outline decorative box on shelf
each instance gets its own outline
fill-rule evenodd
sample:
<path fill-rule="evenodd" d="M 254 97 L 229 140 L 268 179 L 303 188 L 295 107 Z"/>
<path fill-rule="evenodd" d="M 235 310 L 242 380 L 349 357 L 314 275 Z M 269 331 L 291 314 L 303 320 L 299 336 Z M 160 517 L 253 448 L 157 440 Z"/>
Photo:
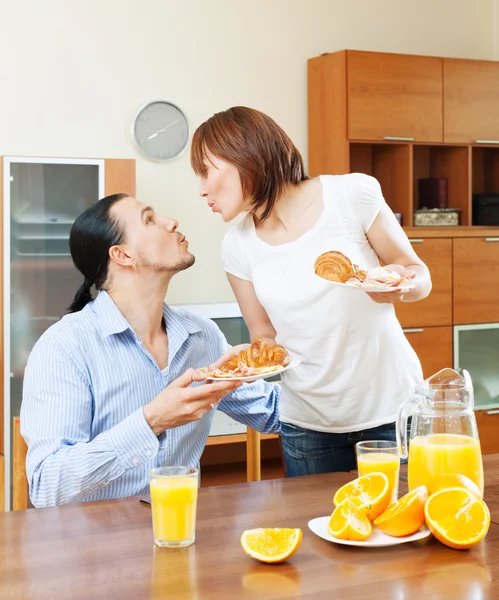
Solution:
<path fill-rule="evenodd" d="M 460 215 L 461 209 L 452 208 L 442 209 L 435 209 L 422 209 L 414 211 L 414 226 L 458 226 L 460 221 Z"/>

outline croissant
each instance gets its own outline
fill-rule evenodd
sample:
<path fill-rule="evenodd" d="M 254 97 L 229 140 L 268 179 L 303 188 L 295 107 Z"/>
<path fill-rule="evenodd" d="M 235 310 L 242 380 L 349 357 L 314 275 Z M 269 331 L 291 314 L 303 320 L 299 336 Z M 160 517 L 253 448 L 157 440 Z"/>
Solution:
<path fill-rule="evenodd" d="M 324 279 L 336 282 L 345 283 L 353 278 L 357 279 L 362 282 L 366 279 L 367 273 L 354 264 L 343 253 L 336 251 L 329 251 L 319 256 L 315 262 L 314 269 L 316 274 L 320 277 Z"/>
<path fill-rule="evenodd" d="M 238 369 L 241 362 L 248 367 L 256 368 L 278 366 L 286 366 L 290 361 L 290 356 L 282 345 L 265 343 L 263 339 L 259 338 L 252 343 L 248 349 L 244 350 L 224 363 L 219 369 L 225 373 Z"/>

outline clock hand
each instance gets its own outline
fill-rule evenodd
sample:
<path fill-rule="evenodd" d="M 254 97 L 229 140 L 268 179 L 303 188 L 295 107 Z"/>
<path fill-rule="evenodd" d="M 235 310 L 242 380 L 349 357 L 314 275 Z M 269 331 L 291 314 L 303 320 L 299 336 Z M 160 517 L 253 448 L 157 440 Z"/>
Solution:
<path fill-rule="evenodd" d="M 149 140 L 153 139 L 159 135 L 160 134 L 166 131 L 171 128 L 178 123 L 179 123 L 179 120 L 177 120 L 167 125 L 158 131 L 150 135 L 147 139 Z"/>

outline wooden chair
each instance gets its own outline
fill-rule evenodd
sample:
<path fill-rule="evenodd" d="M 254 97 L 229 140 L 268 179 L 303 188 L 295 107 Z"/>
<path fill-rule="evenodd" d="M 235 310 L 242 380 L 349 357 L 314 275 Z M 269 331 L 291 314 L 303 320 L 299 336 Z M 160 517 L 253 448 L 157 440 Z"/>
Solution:
<path fill-rule="evenodd" d="M 13 511 L 27 509 L 29 505 L 29 500 L 28 483 L 26 471 L 26 457 L 28 449 L 26 443 L 21 435 L 20 428 L 20 417 L 14 417 L 13 422 Z"/>
<path fill-rule="evenodd" d="M 261 440 L 260 433 L 248 426 L 246 436 L 246 447 L 247 469 L 247 482 L 261 481 Z M 281 458 L 284 468 L 284 461 L 282 455 L 282 447 L 281 449 Z M 281 380 L 275 383 L 281 384 Z"/>

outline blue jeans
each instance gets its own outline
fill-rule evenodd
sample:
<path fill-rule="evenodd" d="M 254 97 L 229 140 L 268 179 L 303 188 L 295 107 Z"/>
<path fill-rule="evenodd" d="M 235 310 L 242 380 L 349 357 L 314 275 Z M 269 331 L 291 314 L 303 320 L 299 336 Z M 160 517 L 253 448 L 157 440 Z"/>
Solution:
<path fill-rule="evenodd" d="M 339 471 L 344 471 L 348 472 L 356 468 L 355 444 L 360 441 L 369 440 L 381 440 L 396 441 L 395 423 L 391 423 L 360 431 L 348 433 L 330 433 L 314 431 L 290 424 L 281 422 L 281 430 L 282 446 L 286 472 L 286 476 L 295 476 L 325 473 Z"/>

